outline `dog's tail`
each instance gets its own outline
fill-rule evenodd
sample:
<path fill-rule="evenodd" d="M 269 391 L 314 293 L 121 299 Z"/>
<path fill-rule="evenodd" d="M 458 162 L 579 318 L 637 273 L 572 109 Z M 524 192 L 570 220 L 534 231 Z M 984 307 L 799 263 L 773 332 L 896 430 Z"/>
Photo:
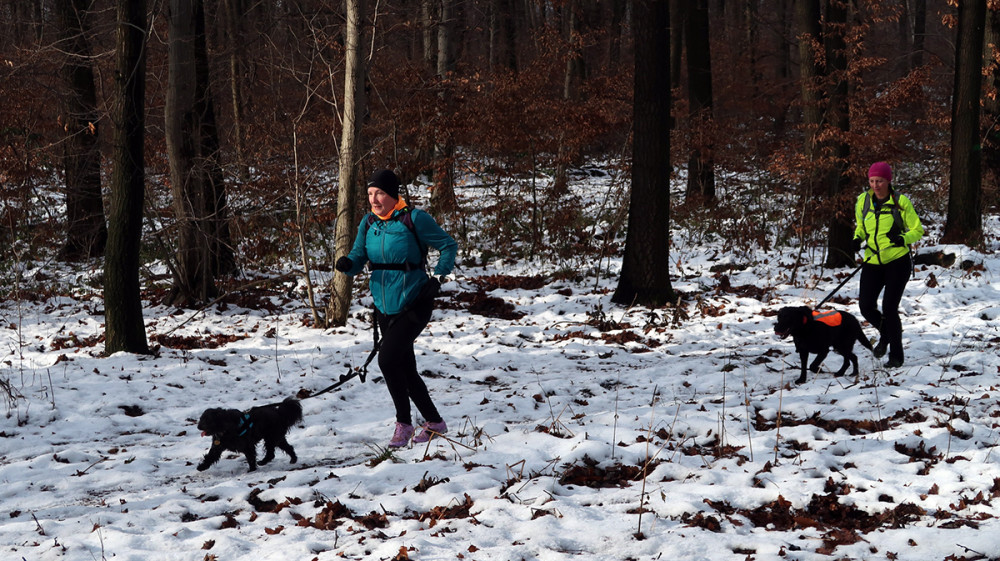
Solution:
<path fill-rule="evenodd" d="M 857 336 L 857 340 L 862 346 L 870 351 L 874 351 L 873 346 L 861 327 L 859 325 L 856 331 Z"/>
<path fill-rule="evenodd" d="M 277 407 L 280 417 L 285 425 L 286 432 L 297 423 L 302 420 L 302 408 L 300 403 L 296 398 L 289 397 L 277 405 Z"/>

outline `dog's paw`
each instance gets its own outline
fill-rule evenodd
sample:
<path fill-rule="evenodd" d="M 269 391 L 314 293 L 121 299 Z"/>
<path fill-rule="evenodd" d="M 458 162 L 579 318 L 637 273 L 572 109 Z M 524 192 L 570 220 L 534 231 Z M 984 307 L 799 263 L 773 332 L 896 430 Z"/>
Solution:
<path fill-rule="evenodd" d="M 795 383 L 798 384 L 802 384 L 806 382 L 806 376 L 804 375 L 798 378 Z"/>
<path fill-rule="evenodd" d="M 205 464 L 200 464 L 197 466 L 197 470 L 200 471 L 204 471 L 208 469 L 209 465 Z"/>

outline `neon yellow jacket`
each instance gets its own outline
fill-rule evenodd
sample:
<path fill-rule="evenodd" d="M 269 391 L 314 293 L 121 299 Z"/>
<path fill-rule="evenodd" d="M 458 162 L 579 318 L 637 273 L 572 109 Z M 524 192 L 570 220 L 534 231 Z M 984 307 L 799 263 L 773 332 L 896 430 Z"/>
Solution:
<path fill-rule="evenodd" d="M 888 263 L 906 255 L 909 251 L 909 246 L 921 238 L 925 232 L 910 200 L 906 196 L 891 190 L 889 198 L 876 209 L 874 192 L 868 189 L 857 198 L 855 210 L 856 226 L 854 237 L 864 241 L 867 246 L 864 258 L 864 263 L 883 264 Z M 894 246 L 889 240 L 887 235 L 895 229 L 902 229 L 903 246 Z M 897 227 L 893 212 L 898 212 L 902 224 Z M 866 198 L 869 198 L 868 209 L 865 213 Z"/>

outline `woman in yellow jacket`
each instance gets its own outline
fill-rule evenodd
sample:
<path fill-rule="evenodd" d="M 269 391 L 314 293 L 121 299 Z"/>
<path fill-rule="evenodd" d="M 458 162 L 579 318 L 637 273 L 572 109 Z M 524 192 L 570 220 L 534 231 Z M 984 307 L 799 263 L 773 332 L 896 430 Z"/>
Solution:
<path fill-rule="evenodd" d="M 876 357 L 883 357 L 888 349 L 889 357 L 885 367 L 897 368 L 903 365 L 902 327 L 898 309 L 902 294 L 913 268 L 909 246 L 921 238 L 924 230 L 911 202 L 906 196 L 895 192 L 891 187 L 892 169 L 886 162 L 877 162 L 870 167 L 868 174 L 870 188 L 858 197 L 855 210 L 856 226 L 854 237 L 859 246 L 862 242 L 866 245 L 860 279 L 859 308 L 864 318 L 879 330 L 880 339 L 874 350 Z M 878 310 L 877 299 L 882 292 L 882 310 Z"/>

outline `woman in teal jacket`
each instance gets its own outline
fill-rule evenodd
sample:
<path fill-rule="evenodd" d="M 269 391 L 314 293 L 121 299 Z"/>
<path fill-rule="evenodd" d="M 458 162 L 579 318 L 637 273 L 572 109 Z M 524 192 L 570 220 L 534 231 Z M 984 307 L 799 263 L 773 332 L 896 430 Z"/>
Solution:
<path fill-rule="evenodd" d="M 889 354 L 886 368 L 897 368 L 903 365 L 902 328 L 898 310 L 904 288 L 910 277 L 913 268 L 909 246 L 923 236 L 924 230 L 911 202 L 906 196 L 895 192 L 891 187 L 892 169 L 886 162 L 877 162 L 869 168 L 869 189 L 858 197 L 855 208 L 856 226 L 854 237 L 857 244 L 865 243 L 865 252 L 861 273 L 859 297 L 860 312 L 868 322 L 879 330 L 880 339 L 875 348 L 876 357 L 883 357 L 888 349 Z M 877 307 L 877 298 L 883 292 L 881 312 Z"/>
<path fill-rule="evenodd" d="M 416 338 L 427 325 L 433 309 L 433 302 L 443 278 L 453 271 L 458 245 L 425 211 L 410 208 L 399 196 L 400 179 L 390 170 L 382 170 L 375 173 L 369 182 L 368 195 L 371 212 L 362 219 L 351 253 L 337 260 L 335 268 L 349 276 L 357 275 L 368 263 L 371 274 L 369 285 L 374 300 L 376 320 L 382 333 L 378 362 L 395 408 L 396 426 L 389 447 L 402 447 L 411 442 L 427 442 L 432 436 L 446 432 L 447 428 L 417 370 L 413 345 Z M 425 272 L 426 248 L 430 246 L 441 252 L 432 277 Z M 414 436 L 410 404 L 411 399 L 425 421 L 420 433 Z"/>

